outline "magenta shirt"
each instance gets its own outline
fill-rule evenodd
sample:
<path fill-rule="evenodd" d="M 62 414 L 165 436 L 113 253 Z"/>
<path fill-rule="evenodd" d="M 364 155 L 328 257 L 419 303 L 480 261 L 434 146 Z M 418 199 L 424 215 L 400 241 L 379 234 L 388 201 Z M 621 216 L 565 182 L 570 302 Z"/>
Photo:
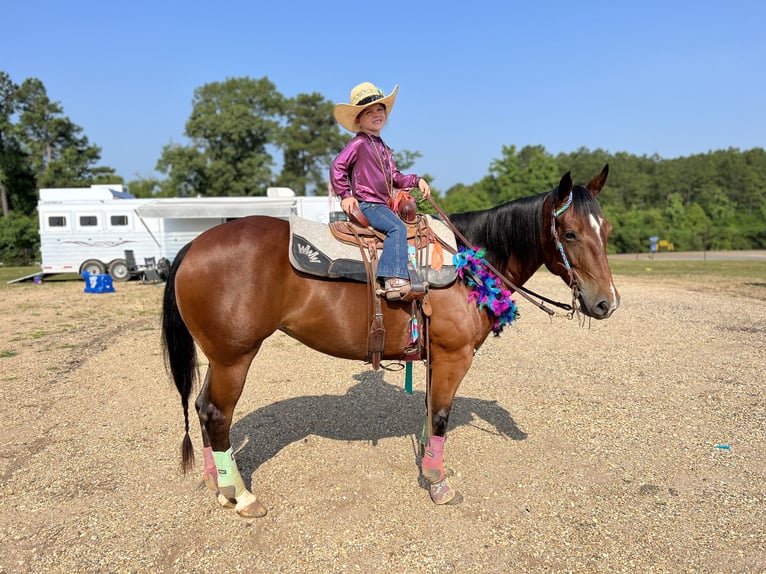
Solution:
<path fill-rule="evenodd" d="M 330 170 L 330 182 L 335 195 L 343 199 L 353 195 L 359 201 L 378 203 L 386 203 L 389 198 L 388 183 L 390 179 L 389 172 L 393 177 L 393 188 L 398 189 L 406 189 L 417 187 L 420 177 L 415 174 L 402 174 L 396 167 L 391 151 L 379 136 L 360 133 L 353 138 L 333 161 Z M 385 175 L 380 166 L 381 160 L 386 171 Z"/>

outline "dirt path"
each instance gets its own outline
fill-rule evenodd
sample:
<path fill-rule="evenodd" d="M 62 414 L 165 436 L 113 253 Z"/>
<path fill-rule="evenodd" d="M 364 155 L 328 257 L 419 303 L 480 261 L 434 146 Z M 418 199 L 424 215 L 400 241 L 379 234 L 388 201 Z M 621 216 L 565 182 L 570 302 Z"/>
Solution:
<path fill-rule="evenodd" d="M 734 290 L 747 295 L 732 296 L 617 277 L 624 305 L 610 320 L 581 326 L 560 316 L 552 321 L 522 300 L 520 320 L 499 338 L 491 338 L 479 352 L 455 402 L 446 459 L 459 473 L 454 482 L 466 497 L 462 506 L 435 507 L 419 483 L 413 445 L 424 415 L 422 366 L 415 367 L 415 396 L 404 393 L 402 372 L 372 372 L 367 365 L 325 357 L 280 334 L 272 338 L 257 358 L 235 416 L 232 436 L 243 473 L 270 511 L 265 519 L 247 521 L 218 506 L 211 493 L 198 489 L 201 467 L 184 479 L 177 472 L 183 424 L 180 402 L 163 369 L 158 327 L 161 287 L 120 283 L 115 294 L 84 294 L 81 283 L 16 285 L 0 290 L 0 415 L 4 421 L 0 435 L 0 572 L 484 572 L 766 572 L 766 360 L 766 288 L 756 285 Z M 565 298 L 561 282 L 547 275 L 534 277 L 531 287 Z M 195 427 L 195 446 L 201 460 L 199 433 Z"/>

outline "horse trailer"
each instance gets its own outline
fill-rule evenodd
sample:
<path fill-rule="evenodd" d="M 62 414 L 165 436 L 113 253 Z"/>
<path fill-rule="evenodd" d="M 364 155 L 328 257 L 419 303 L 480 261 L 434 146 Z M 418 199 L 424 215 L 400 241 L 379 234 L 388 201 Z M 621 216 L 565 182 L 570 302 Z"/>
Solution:
<path fill-rule="evenodd" d="M 41 271 L 32 276 L 72 273 L 109 274 L 115 281 L 125 281 L 155 265 L 162 275 L 183 246 L 206 230 L 233 219 L 253 215 L 266 215 L 287 219 L 292 214 L 316 221 L 328 223 L 332 211 L 340 211 L 337 199 L 325 196 L 298 197 L 288 188 L 270 188 L 264 197 L 135 198 L 124 185 L 93 185 L 88 188 L 57 188 L 41 189 L 38 204 L 41 251 Z"/>

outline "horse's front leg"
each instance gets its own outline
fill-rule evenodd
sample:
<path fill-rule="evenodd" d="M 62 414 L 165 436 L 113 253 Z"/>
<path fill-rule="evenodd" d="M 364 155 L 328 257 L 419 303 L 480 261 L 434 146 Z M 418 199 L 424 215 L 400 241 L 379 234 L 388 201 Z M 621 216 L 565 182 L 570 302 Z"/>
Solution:
<path fill-rule="evenodd" d="M 443 354 L 444 359 L 439 360 L 439 352 L 432 356 L 431 379 L 431 388 L 427 398 L 429 436 L 421 462 L 421 471 L 425 479 L 430 482 L 430 492 L 433 502 L 439 505 L 446 504 L 456 504 L 463 501 L 463 496 L 448 482 L 453 473 L 444 463 L 444 449 L 449 418 L 457 389 L 472 361 L 472 354 L 470 350 L 465 354 L 451 353 L 447 359 L 447 353 Z"/>
<path fill-rule="evenodd" d="M 218 500 L 223 506 L 234 507 L 238 514 L 247 518 L 263 517 L 268 511 L 246 487 L 234 457 L 229 435 L 234 409 L 241 394 L 247 372 L 247 365 L 243 370 L 231 366 L 215 368 L 212 363 L 206 375 L 204 384 L 195 403 L 201 427 L 205 468 L 203 472 L 203 479 L 208 488 L 218 493 Z"/>

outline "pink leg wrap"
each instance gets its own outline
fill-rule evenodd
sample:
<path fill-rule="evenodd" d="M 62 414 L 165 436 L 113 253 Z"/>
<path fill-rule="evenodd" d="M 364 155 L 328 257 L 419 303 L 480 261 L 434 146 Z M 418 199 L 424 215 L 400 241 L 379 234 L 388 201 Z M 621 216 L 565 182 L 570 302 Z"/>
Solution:
<path fill-rule="evenodd" d="M 443 479 L 445 476 L 443 465 L 443 456 L 445 437 L 431 436 L 426 447 L 424 455 L 421 462 L 422 473 L 425 478 L 431 482 L 437 482 Z"/>
<path fill-rule="evenodd" d="M 213 451 L 212 447 L 204 447 L 203 452 L 204 463 L 203 480 L 208 484 L 213 483 L 217 487 L 218 474 L 217 471 L 213 456 Z"/>

